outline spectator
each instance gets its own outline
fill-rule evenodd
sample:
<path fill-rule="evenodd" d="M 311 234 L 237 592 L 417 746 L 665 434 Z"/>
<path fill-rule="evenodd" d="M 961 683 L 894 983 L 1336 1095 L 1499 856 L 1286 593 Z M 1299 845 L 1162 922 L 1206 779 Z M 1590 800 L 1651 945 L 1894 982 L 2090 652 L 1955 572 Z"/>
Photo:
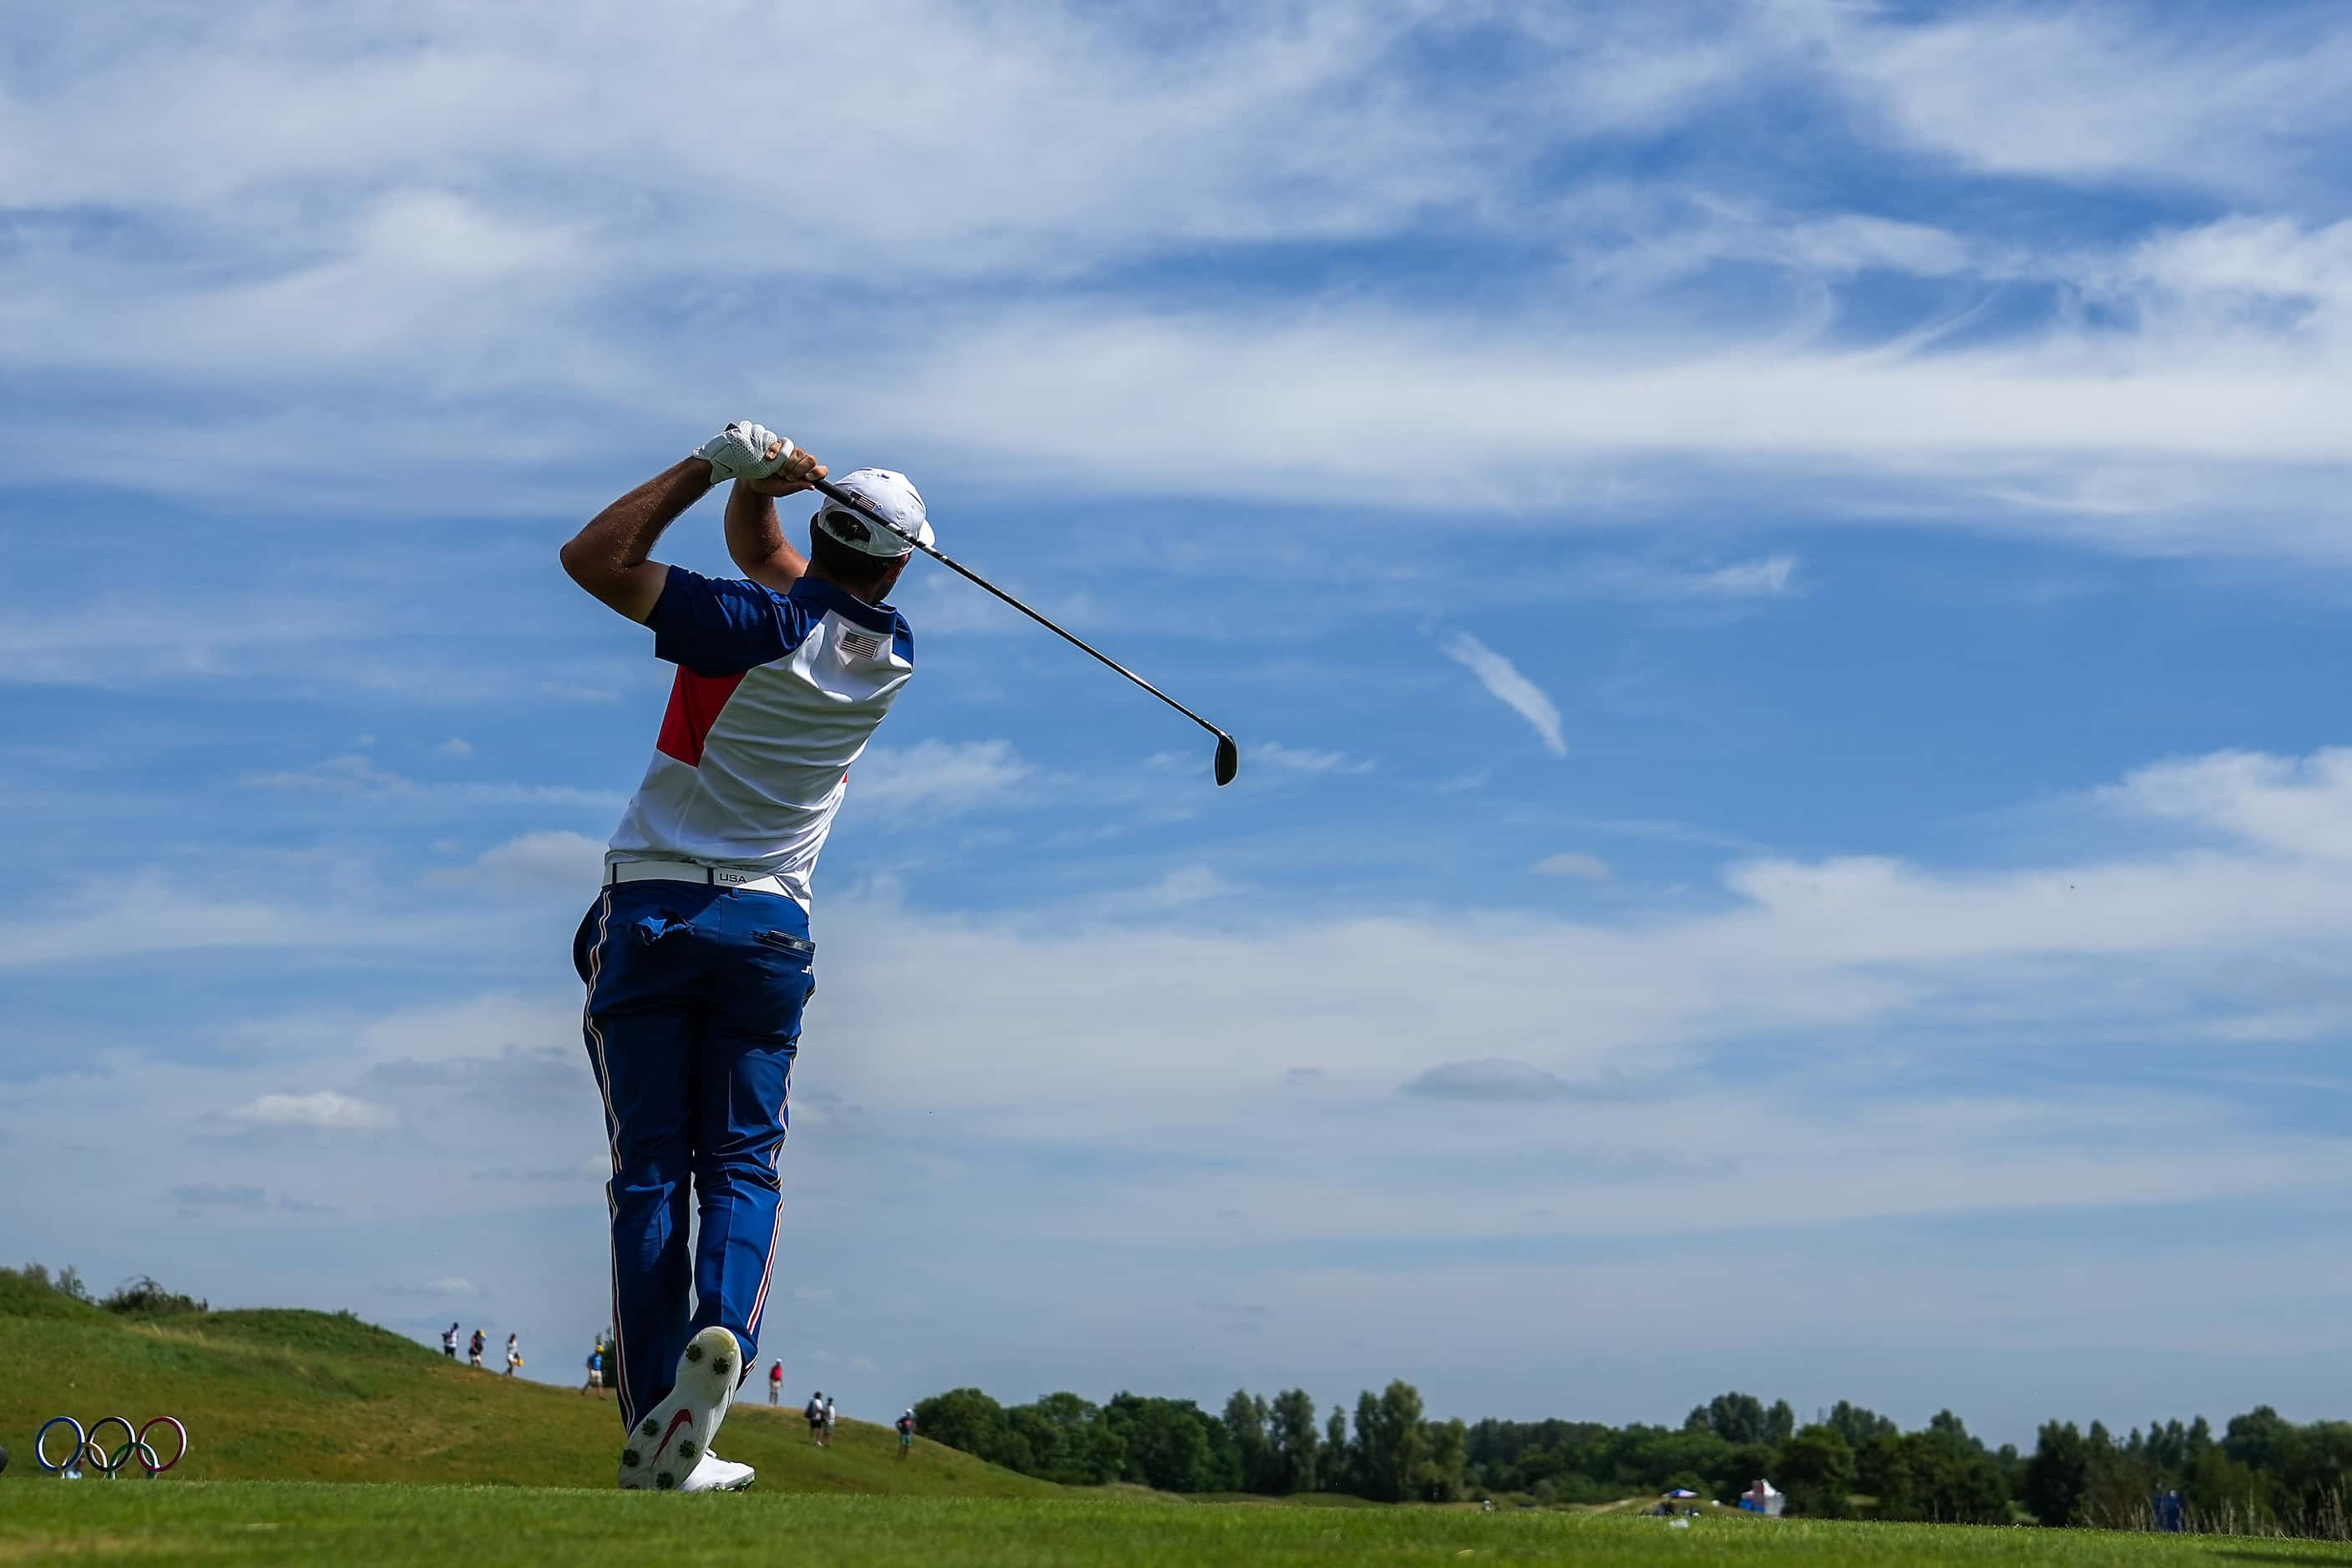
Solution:
<path fill-rule="evenodd" d="M 469 1365 L 477 1370 L 483 1367 L 483 1355 L 487 1342 L 484 1331 L 478 1327 L 471 1335 L 468 1352 Z"/>
<path fill-rule="evenodd" d="M 519 1335 L 510 1332 L 506 1350 L 506 1376 L 513 1377 L 525 1363 L 519 1347 Z"/>
<path fill-rule="evenodd" d="M 777 1360 L 772 1363 L 769 1377 L 769 1401 L 772 1407 L 780 1406 L 783 1374 L 781 1361 Z"/>
<path fill-rule="evenodd" d="M 452 1360 L 456 1358 L 459 1324 L 454 1321 L 441 1337 L 444 1352 L 446 1357 Z"/>
<path fill-rule="evenodd" d="M 808 1425 L 810 1441 L 823 1447 L 824 1436 L 824 1405 L 822 1391 L 814 1392 L 803 1411 Z"/>

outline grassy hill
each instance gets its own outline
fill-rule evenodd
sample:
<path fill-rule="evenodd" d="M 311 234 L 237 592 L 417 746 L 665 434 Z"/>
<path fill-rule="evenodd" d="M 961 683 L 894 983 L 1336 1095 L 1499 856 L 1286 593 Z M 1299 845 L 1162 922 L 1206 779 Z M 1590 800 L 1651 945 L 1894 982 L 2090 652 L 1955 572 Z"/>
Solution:
<path fill-rule="evenodd" d="M 37 1563 L 458 1565 L 565 1563 L 640 1568 L 647 1563 L 923 1564 L 925 1568 L 1338 1568 L 1568 1563 L 1594 1568 L 2149 1568 L 2352 1563 L 2352 1548 L 2315 1543 L 2053 1531 L 1701 1519 L 1684 1530 L 1641 1518 L 1407 1507 L 1333 1510 L 1202 1506 L 1073 1497 L 1037 1500 L 783 1495 L 687 1497 L 645 1492 L 237 1482 L 101 1485 L 16 1484 L 0 1479 L 0 1563 Z"/>
<path fill-rule="evenodd" d="M 142 1321 L 119 1317 L 0 1271 L 0 1439 L 13 1453 L 3 1486 L 33 1475 L 32 1438 L 44 1420 L 66 1413 L 88 1424 L 105 1415 L 178 1416 L 191 1431 L 191 1458 L 167 1479 L 436 1482 L 610 1488 L 621 1434 L 614 1403 L 472 1369 L 355 1317 L 292 1310 L 218 1311 Z M 719 1451 L 759 1468 L 761 1489 L 802 1492 L 1012 1498 L 1059 1496 L 1065 1489 L 921 1440 L 903 1464 L 888 1428 L 844 1420 L 830 1449 L 811 1447 L 797 1409 L 772 1411 L 762 1405 L 740 1406 L 726 1424 Z"/>

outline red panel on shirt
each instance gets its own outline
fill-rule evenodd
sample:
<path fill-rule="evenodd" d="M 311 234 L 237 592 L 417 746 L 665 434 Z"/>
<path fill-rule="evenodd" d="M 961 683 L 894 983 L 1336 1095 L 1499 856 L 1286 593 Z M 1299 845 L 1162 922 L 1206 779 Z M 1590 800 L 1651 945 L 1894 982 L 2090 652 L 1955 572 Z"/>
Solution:
<path fill-rule="evenodd" d="M 704 676 L 681 667 L 676 673 L 671 696 L 656 742 L 657 751 L 691 766 L 698 766 L 706 741 L 718 717 L 743 677 L 740 673 L 719 677 Z"/>

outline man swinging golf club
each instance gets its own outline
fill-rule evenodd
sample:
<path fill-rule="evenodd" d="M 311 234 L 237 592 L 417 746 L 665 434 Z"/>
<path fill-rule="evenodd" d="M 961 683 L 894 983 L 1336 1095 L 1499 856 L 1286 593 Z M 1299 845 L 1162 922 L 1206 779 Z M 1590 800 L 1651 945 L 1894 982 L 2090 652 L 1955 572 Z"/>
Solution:
<path fill-rule="evenodd" d="M 609 845 L 602 892 L 575 935 L 574 963 L 588 990 L 583 1025 L 610 1142 L 614 1333 L 610 1352 L 625 1434 L 618 1476 L 623 1489 L 741 1490 L 754 1473 L 709 1452 L 737 1385 L 754 1364 L 782 1217 L 778 1164 L 787 1132 L 789 1081 L 813 981 L 810 877 L 846 789 L 846 775 L 912 673 L 912 635 L 906 620 L 885 603 L 913 547 L 830 498 L 812 520 L 807 556 L 785 543 L 772 498 L 811 489 L 828 471 L 762 426 L 739 422 L 604 510 L 561 551 L 564 571 L 594 598 L 654 630 L 656 657 L 678 666 L 650 766 Z M 721 479 L 733 480 L 724 519 L 730 552 L 751 581 L 715 580 L 647 559 L 663 531 Z M 898 473 L 860 468 L 834 486 L 928 547 L 932 537 L 921 496 Z M 688 1258 L 688 1176 L 700 1231 Z"/>

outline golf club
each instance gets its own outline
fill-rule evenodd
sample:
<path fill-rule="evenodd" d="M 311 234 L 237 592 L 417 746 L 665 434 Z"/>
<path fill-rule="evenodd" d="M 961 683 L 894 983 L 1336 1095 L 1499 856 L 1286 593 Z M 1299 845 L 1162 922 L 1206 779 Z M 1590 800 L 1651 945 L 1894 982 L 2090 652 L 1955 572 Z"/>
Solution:
<path fill-rule="evenodd" d="M 1226 732 L 1107 655 L 951 558 L 892 524 L 856 497 L 823 479 L 813 479 L 813 488 L 835 503 L 902 540 L 1067 641 L 1216 736 L 1214 779 L 1219 787 L 1230 784 L 1238 773 L 1238 751 L 1234 740 Z"/>

